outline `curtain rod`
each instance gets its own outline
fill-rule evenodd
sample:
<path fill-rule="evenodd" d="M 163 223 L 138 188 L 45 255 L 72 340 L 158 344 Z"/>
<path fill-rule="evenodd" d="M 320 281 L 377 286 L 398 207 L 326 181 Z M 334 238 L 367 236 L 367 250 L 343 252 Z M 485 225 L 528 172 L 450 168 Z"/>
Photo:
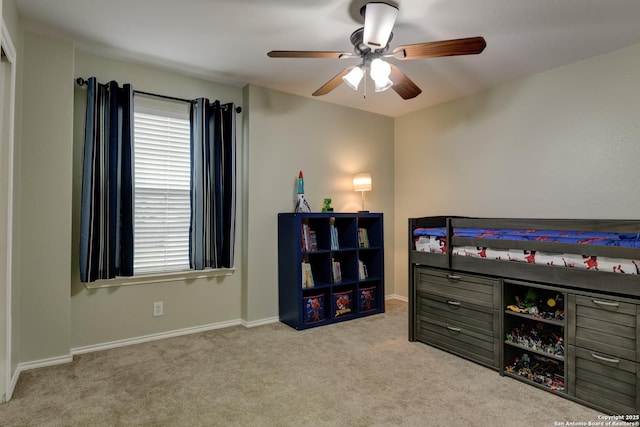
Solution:
<path fill-rule="evenodd" d="M 190 103 L 190 104 L 195 102 L 194 100 L 190 100 L 181 98 L 158 94 L 147 92 L 137 90 L 133 90 L 134 94 L 146 95 L 149 96 L 176 101 Z M 81 77 L 76 78 L 76 83 L 81 86 L 87 85 L 88 81 Z M 242 107 L 238 106 L 234 109 L 238 113 L 242 113 Z"/>

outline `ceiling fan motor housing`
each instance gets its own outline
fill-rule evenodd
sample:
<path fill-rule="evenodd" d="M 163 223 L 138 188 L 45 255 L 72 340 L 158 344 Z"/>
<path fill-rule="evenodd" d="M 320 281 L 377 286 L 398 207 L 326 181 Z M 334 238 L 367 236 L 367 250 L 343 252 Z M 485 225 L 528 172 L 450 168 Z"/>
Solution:
<path fill-rule="evenodd" d="M 363 39 L 364 31 L 364 26 L 351 33 L 350 40 L 354 47 L 354 52 L 359 56 L 363 56 L 363 57 L 372 52 L 372 48 L 364 43 Z M 379 53 L 385 53 L 389 48 L 389 44 L 393 37 L 393 33 L 391 32 L 388 38 L 387 44 L 380 48 L 376 48 L 375 51 Z"/>

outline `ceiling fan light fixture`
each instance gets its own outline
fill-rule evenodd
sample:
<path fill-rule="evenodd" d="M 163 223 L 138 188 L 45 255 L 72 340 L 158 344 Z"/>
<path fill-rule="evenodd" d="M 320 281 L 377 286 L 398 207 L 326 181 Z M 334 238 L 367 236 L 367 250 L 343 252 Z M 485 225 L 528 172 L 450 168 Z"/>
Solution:
<path fill-rule="evenodd" d="M 373 80 L 378 84 L 382 85 L 388 81 L 391 71 L 391 67 L 389 63 L 379 58 L 376 58 L 371 61 L 370 66 L 370 75 Z"/>
<path fill-rule="evenodd" d="M 387 46 L 398 12 L 398 8 L 390 4 L 382 2 L 370 2 L 365 5 L 364 15 L 365 19 L 363 41 L 365 44 L 373 49 L 382 49 Z"/>
<path fill-rule="evenodd" d="M 357 91 L 359 84 L 363 77 L 364 72 L 361 66 L 354 67 L 349 73 L 342 77 L 345 84 L 355 91 Z"/>
<path fill-rule="evenodd" d="M 375 82 L 375 92 L 382 92 L 390 88 L 393 84 L 393 83 L 390 79 L 386 79 L 388 80 L 382 84 L 379 84 L 379 82 Z"/>
<path fill-rule="evenodd" d="M 391 67 L 389 63 L 379 58 L 375 58 L 375 59 L 371 61 L 370 68 L 370 77 L 374 80 L 375 84 L 375 92 L 381 92 L 387 90 L 394 84 L 389 78 L 391 71 Z"/>
<path fill-rule="evenodd" d="M 412 99 L 421 94 L 422 90 L 402 71 L 396 65 L 385 62 L 379 58 L 392 58 L 398 60 L 408 60 L 465 55 L 475 55 L 483 52 L 487 43 L 482 36 L 410 44 L 395 47 L 389 54 L 389 44 L 393 36 L 392 29 L 398 14 L 398 0 L 373 1 L 363 0 L 365 4 L 360 8 L 360 13 L 364 20 L 364 26 L 357 29 L 349 36 L 354 49 L 354 54 L 342 51 L 276 50 L 266 53 L 271 58 L 359 58 L 363 61 L 358 67 L 351 65 L 344 68 L 311 95 L 316 96 L 326 95 L 344 83 L 357 92 L 360 81 L 364 80 L 364 99 L 369 85 L 366 74 L 368 68 L 377 93 L 391 88 L 404 100 Z"/>

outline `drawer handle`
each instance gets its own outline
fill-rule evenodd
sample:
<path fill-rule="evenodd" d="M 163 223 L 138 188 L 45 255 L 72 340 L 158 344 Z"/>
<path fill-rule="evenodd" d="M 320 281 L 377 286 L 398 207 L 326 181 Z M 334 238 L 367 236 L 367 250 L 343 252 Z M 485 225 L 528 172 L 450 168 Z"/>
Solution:
<path fill-rule="evenodd" d="M 459 306 L 462 304 L 458 301 L 453 300 L 449 300 L 446 302 L 450 305 L 455 306 Z"/>
<path fill-rule="evenodd" d="M 621 361 L 618 359 L 614 359 L 601 356 L 594 353 L 591 353 L 591 356 L 596 359 L 606 362 L 613 363 L 618 363 Z"/>
<path fill-rule="evenodd" d="M 452 331 L 456 332 L 460 332 L 461 330 L 461 328 L 449 326 L 446 326 L 446 328 Z"/>
<path fill-rule="evenodd" d="M 592 302 L 597 305 L 612 307 L 619 307 L 619 303 L 604 301 L 593 299 L 592 298 Z"/>
<path fill-rule="evenodd" d="M 462 278 L 460 276 L 451 274 L 447 274 L 447 278 L 450 280 L 454 281 L 458 281 Z"/>

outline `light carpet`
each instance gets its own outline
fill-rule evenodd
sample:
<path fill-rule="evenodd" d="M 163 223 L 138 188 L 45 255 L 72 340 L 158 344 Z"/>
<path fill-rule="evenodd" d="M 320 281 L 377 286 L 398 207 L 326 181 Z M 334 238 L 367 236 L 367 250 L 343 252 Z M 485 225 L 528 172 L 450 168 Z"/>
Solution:
<path fill-rule="evenodd" d="M 254 328 L 234 327 L 76 356 L 72 363 L 22 372 L 11 401 L 0 406 L 0 425 L 5 426 L 429 426 L 554 426 L 558 423 L 598 421 L 599 412 L 510 378 L 500 376 L 497 372 L 421 343 L 407 341 L 407 303 L 390 299 L 386 313 L 299 332 L 279 322 Z"/>

